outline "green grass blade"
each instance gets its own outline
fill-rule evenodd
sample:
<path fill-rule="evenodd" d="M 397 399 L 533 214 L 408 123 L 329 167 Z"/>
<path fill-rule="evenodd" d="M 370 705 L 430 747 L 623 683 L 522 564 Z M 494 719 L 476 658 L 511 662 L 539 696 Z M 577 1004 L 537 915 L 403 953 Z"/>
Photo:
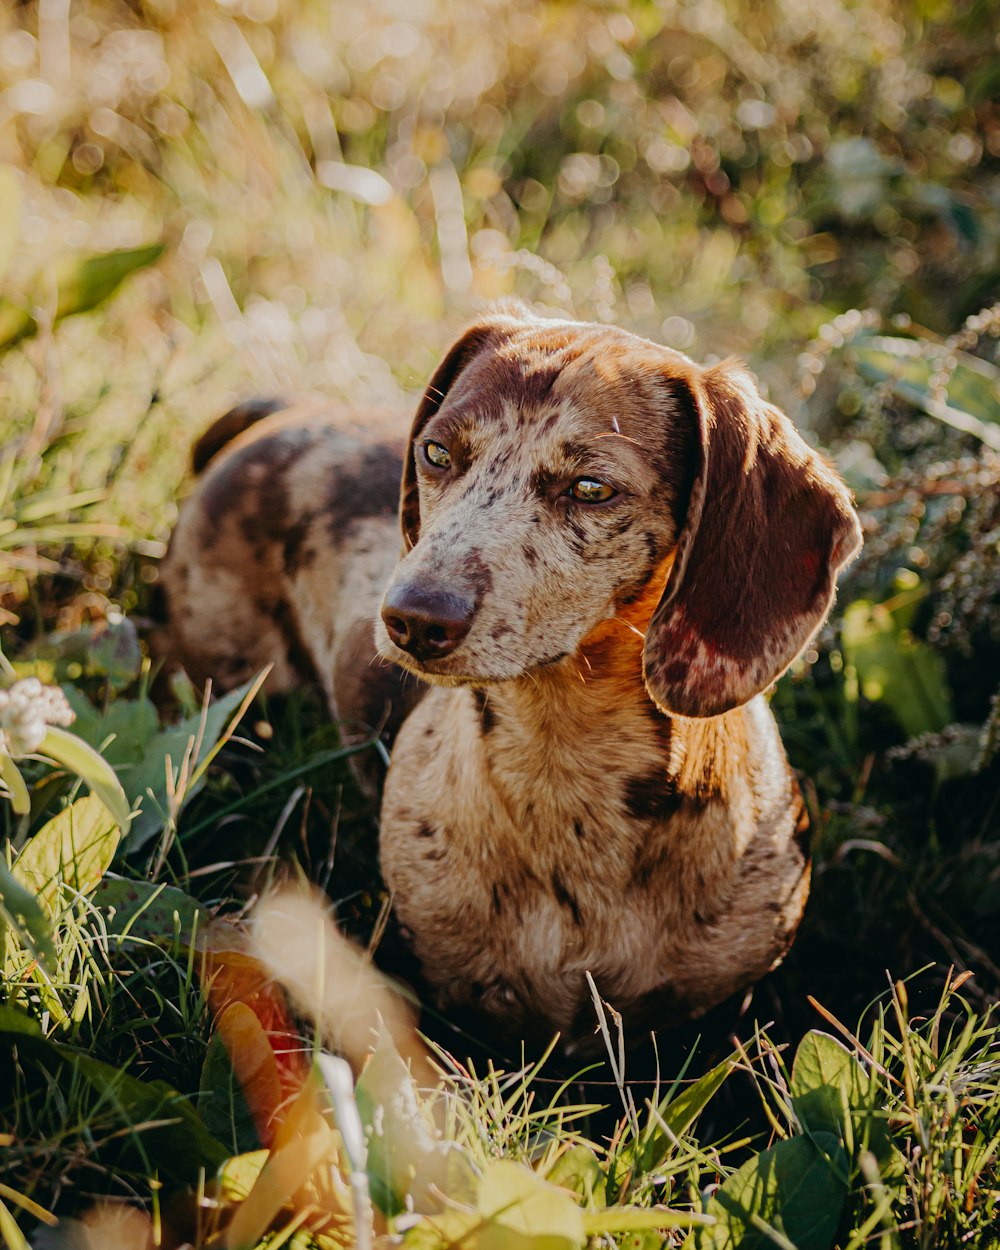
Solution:
<path fill-rule="evenodd" d="M 30 810 L 30 795 L 19 769 L 10 755 L 5 751 L 0 750 L 0 775 L 9 793 L 14 812 L 20 816 L 26 815 Z"/>
<path fill-rule="evenodd" d="M 57 957 L 49 922 L 35 894 L 15 878 L 2 856 L 0 856 L 0 910 L 9 924 L 20 936 L 24 943 L 44 965 L 50 968 L 56 965 Z"/>

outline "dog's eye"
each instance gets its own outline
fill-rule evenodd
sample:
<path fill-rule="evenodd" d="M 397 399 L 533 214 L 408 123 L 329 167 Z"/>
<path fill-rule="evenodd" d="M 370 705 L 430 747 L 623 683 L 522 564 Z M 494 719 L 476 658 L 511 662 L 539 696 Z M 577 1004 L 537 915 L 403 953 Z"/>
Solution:
<path fill-rule="evenodd" d="M 581 478 L 574 481 L 569 488 L 568 494 L 578 501 L 588 503 L 601 503 L 613 498 L 618 492 L 609 485 L 594 479 L 586 478 Z"/>
<path fill-rule="evenodd" d="M 427 441 L 424 445 L 424 454 L 428 462 L 432 465 L 438 468 L 448 468 L 451 464 L 451 458 L 449 450 L 441 444 L 433 441 Z"/>

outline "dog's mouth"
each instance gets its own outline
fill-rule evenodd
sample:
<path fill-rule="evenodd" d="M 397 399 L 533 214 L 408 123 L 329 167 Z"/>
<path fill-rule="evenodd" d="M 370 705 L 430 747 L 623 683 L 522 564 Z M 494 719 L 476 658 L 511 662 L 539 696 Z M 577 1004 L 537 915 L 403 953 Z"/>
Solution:
<path fill-rule="evenodd" d="M 538 669 L 554 667 L 569 656 L 569 651 L 561 650 L 524 665 L 513 662 L 498 664 L 492 672 L 478 672 L 466 671 L 463 666 L 463 655 L 455 654 L 437 658 L 416 656 L 387 639 L 379 647 L 380 656 L 432 684 L 448 686 L 460 686 L 481 687 L 495 685 L 518 679 Z"/>

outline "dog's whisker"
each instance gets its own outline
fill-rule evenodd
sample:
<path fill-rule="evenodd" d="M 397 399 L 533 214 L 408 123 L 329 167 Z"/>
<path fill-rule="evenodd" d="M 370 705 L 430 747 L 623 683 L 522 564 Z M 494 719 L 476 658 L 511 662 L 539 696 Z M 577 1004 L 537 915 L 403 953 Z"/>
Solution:
<path fill-rule="evenodd" d="M 615 615 L 614 620 L 623 625 L 645 642 L 647 636 L 646 633 L 638 629 L 634 624 L 623 617 Z"/>
<path fill-rule="evenodd" d="M 606 431 L 597 434 L 592 437 L 591 441 L 596 441 L 597 439 L 613 437 L 622 439 L 624 441 L 629 442 L 638 447 L 643 447 L 642 443 L 635 439 L 625 435 L 618 431 Z"/>

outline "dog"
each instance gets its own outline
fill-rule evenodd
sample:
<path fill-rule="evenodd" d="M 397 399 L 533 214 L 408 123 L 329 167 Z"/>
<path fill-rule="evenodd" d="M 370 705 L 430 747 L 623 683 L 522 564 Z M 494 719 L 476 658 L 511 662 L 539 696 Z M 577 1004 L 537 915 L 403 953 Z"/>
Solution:
<path fill-rule="evenodd" d="M 180 516 L 162 572 L 173 648 L 193 678 L 231 687 L 272 662 L 271 689 L 317 682 L 348 735 L 380 730 L 395 743 L 382 797 L 380 855 L 394 909 L 439 1008 L 484 1016 L 502 1034 L 584 1046 L 595 1017 L 586 973 L 624 1019 L 627 1035 L 692 1019 L 753 983 L 783 958 L 799 923 L 809 889 L 808 817 L 763 693 L 802 652 L 827 617 L 839 572 L 860 548 L 860 528 L 845 484 L 734 361 L 703 368 L 678 353 L 609 326 L 540 319 L 503 307 L 470 327 L 447 352 L 419 403 L 408 441 L 393 447 L 382 427 L 317 409 L 246 405 L 223 417 L 194 449 L 200 480 Z"/>

